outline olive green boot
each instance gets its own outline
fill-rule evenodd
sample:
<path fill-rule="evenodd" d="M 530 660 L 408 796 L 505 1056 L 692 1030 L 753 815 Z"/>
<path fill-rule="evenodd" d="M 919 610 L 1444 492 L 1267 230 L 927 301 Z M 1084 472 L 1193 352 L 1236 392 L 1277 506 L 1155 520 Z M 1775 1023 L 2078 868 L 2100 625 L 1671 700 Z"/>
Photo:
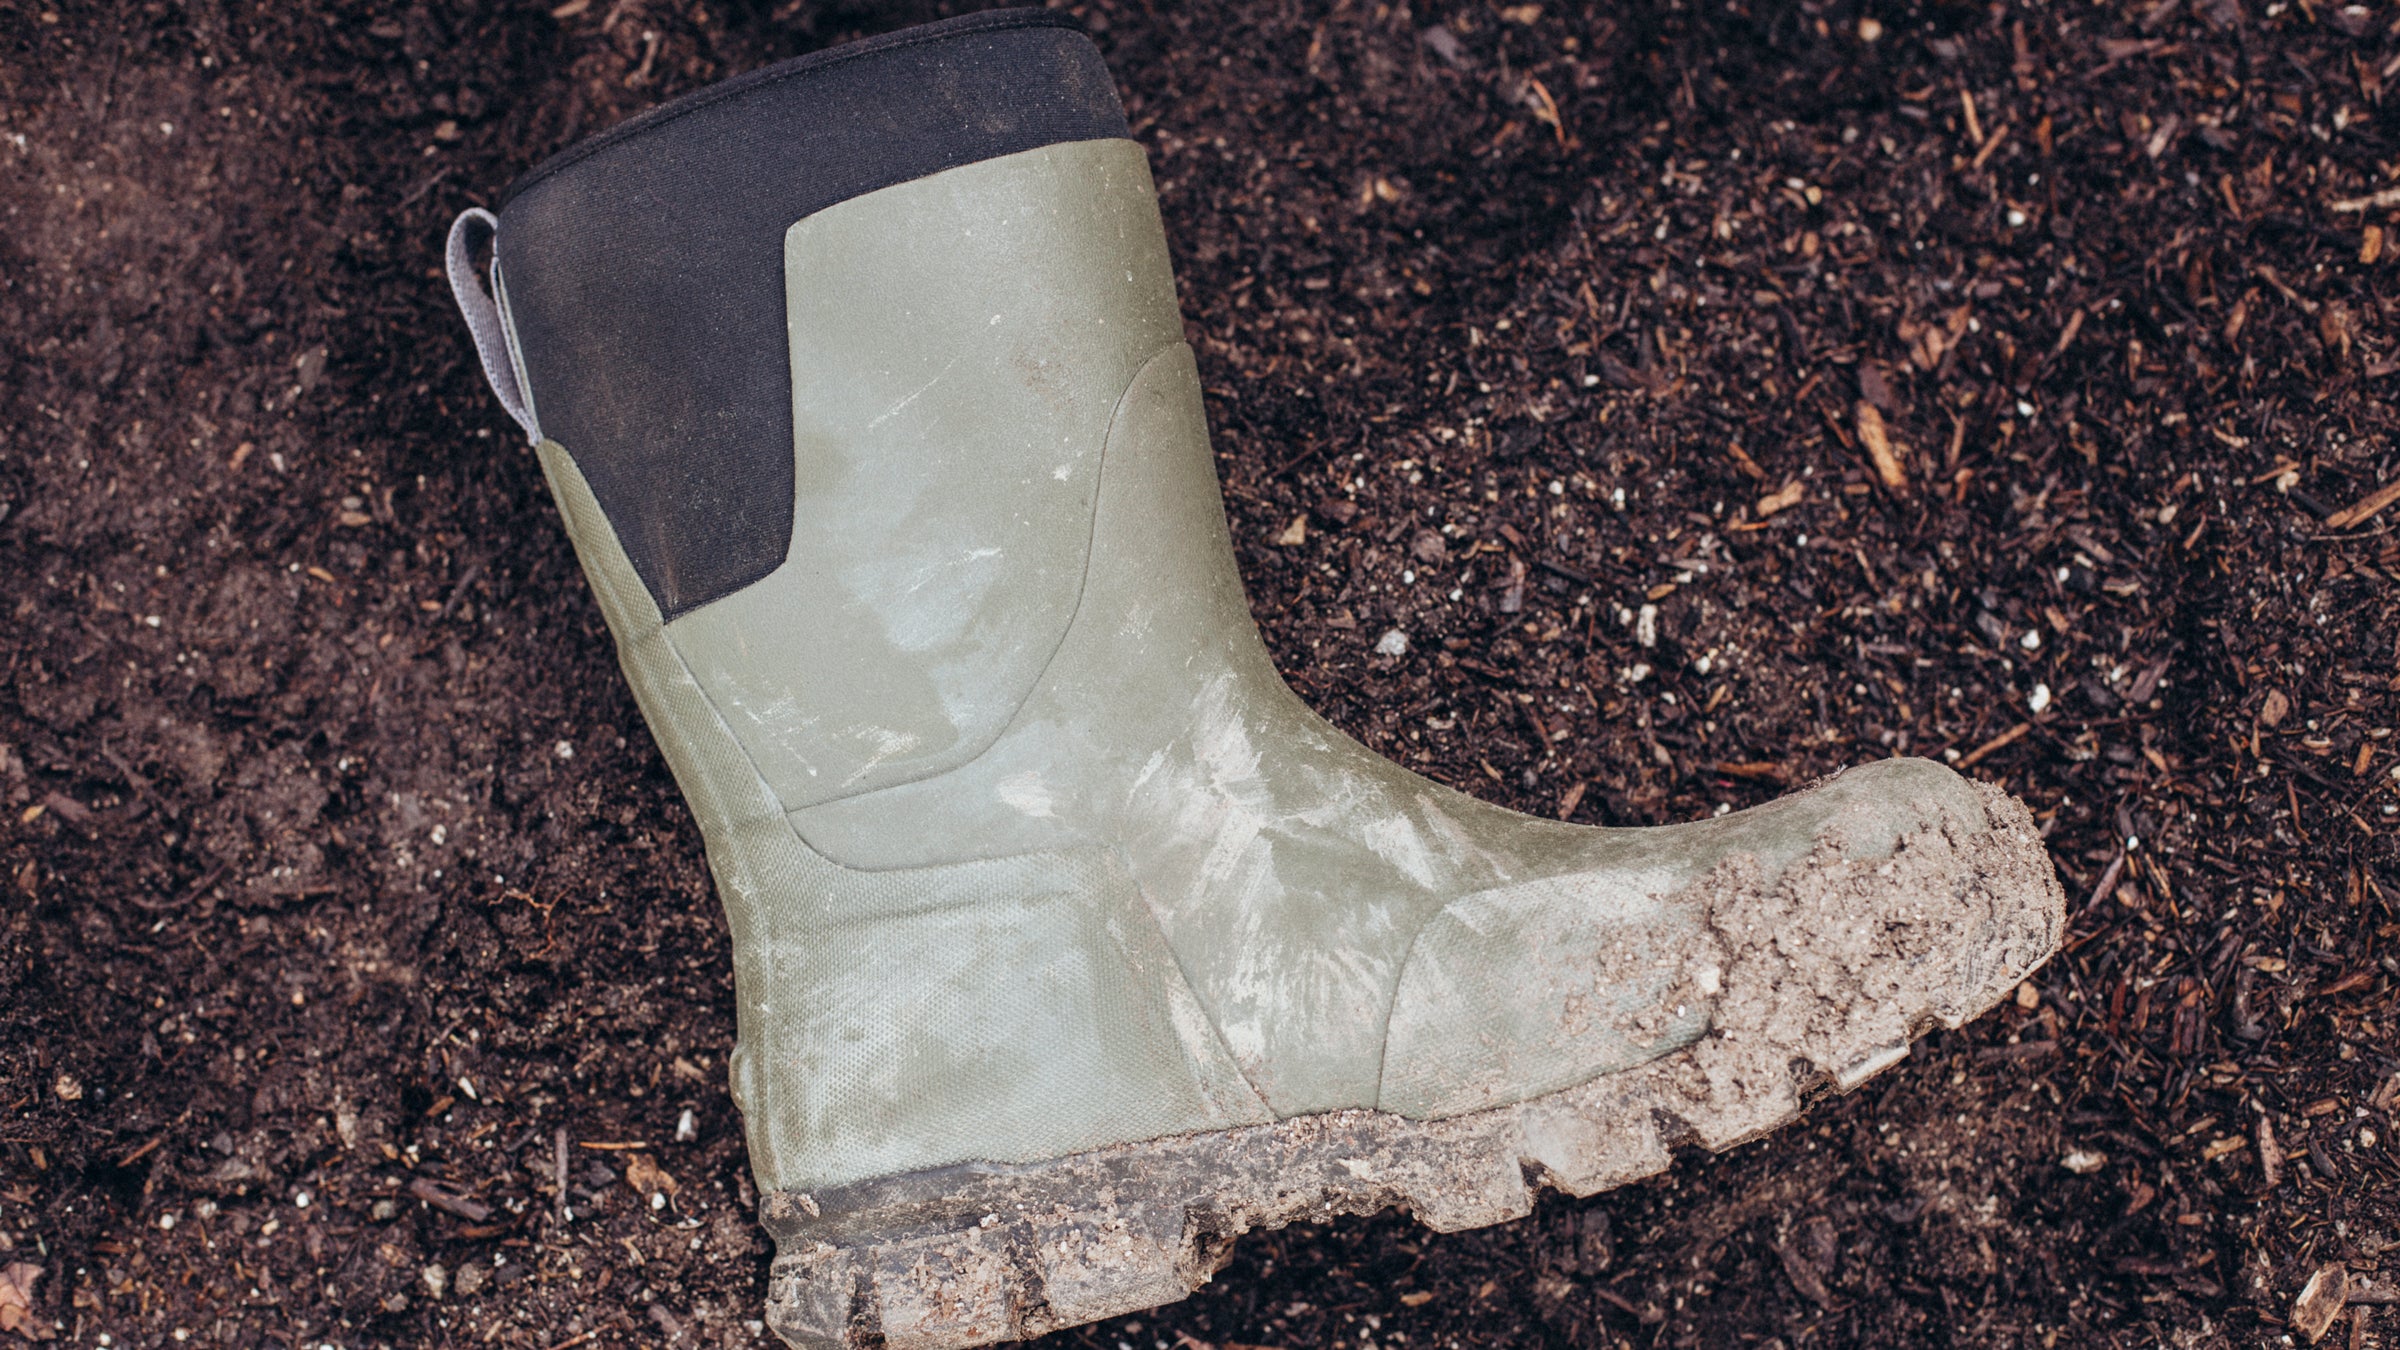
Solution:
<path fill-rule="evenodd" d="M 1279 679 L 1250 619 L 1232 554 L 1150 178 L 1093 45 L 1044 11 L 943 22 L 761 71 L 648 113 L 553 160 L 453 230 L 452 275 L 496 390 L 534 442 L 643 711 L 700 825 L 734 940 L 740 1036 L 731 1080 L 775 1238 L 768 1320 L 793 1345 L 967 1346 L 1028 1335 L 1178 1299 L 1209 1276 L 1241 1230 L 1400 1204 L 1443 1231 L 1522 1216 L 1537 1184 L 1582 1195 L 1658 1172 L 1678 1145 L 1724 1148 L 1789 1120 L 1813 1091 L 1846 1088 L 1904 1056 L 1912 1034 L 1978 1015 L 2055 949 L 2063 896 L 2023 806 L 1922 759 L 1864 765 L 1768 806 L 1698 823 L 1643 830 L 1585 828 L 1509 813 L 1405 772 L 1316 717 Z M 471 262 L 494 235 L 490 298 Z"/>

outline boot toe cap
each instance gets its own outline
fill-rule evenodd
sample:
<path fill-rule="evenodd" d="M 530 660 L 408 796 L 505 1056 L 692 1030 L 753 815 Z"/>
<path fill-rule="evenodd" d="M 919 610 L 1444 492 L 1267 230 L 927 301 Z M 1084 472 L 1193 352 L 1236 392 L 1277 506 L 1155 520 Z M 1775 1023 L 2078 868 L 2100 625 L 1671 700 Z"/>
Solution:
<path fill-rule="evenodd" d="M 1717 819 L 1657 829 L 1593 831 L 1586 867 L 1461 896 L 1420 932 L 1398 984 L 1387 1032 L 1379 1106 L 1414 1118 L 1439 1118 L 1516 1102 L 1632 1068 L 1708 1038 L 1740 1037 L 1771 1058 L 1785 1049 L 1841 1077 L 1841 1060 L 1890 1054 L 1924 1020 L 1958 1021 L 1988 1005 L 1997 964 L 2030 965 L 2041 936 L 2005 943 L 1995 933 L 2000 910 L 2038 912 L 2042 904 L 1996 903 L 1978 882 L 1995 868 L 1987 792 L 1928 760 L 1889 760 L 1861 767 L 1779 801 Z M 2028 896 L 2056 882 L 2045 876 L 2014 887 Z"/>

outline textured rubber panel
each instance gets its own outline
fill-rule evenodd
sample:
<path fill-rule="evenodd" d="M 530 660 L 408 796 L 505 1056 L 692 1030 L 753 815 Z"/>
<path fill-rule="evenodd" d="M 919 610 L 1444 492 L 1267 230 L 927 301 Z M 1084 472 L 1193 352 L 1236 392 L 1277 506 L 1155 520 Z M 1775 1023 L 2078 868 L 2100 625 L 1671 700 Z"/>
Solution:
<path fill-rule="evenodd" d="M 755 581 L 783 562 L 793 527 L 793 407 L 786 339 L 783 236 L 791 224 L 836 203 L 957 166 L 1055 143 L 1128 136 L 1122 108 L 1096 47 L 1064 18 L 1046 10 L 980 13 L 831 49 L 717 85 L 643 115 L 560 154 L 511 188 L 496 243 L 525 370 L 544 433 L 571 450 L 660 611 L 669 619 Z"/>
<path fill-rule="evenodd" d="M 944 1350 L 1023 1338 L 1180 1299 L 1213 1275 L 1242 1231 L 1402 1206 L 1439 1232 L 1477 1227 L 1525 1216 L 1540 1185 L 1584 1196 L 1664 1171 L 1677 1147 L 1732 1148 L 1793 1119 L 1813 1097 L 1851 1089 L 1905 1057 L 1911 1037 L 1937 1025 L 1955 1028 L 1993 1006 L 2055 951 L 2064 929 L 2064 894 L 2026 808 L 1993 787 L 1978 786 L 1989 828 L 1912 833 L 1882 862 L 1860 862 L 1827 847 L 1770 880 L 1747 860 L 1731 861 L 1694 886 L 1710 913 L 1710 937 L 1683 958 L 1700 987 L 1714 986 L 1710 1033 L 1672 1056 L 1517 1104 L 1429 1123 L 1379 1111 L 1347 1111 L 1111 1147 L 1029 1166 L 956 1166 L 818 1191 L 766 1195 L 760 1217 L 779 1242 L 770 1275 L 768 1322 L 789 1344 L 811 1350 L 881 1347 Z"/>

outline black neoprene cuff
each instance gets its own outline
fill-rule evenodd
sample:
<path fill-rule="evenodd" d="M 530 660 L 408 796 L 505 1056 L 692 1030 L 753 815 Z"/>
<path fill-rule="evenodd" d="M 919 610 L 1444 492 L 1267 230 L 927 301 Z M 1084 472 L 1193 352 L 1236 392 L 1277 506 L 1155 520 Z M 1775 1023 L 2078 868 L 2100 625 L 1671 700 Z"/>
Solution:
<path fill-rule="evenodd" d="M 843 200 L 964 164 L 1052 144 L 1130 134 L 1100 53 L 1069 19 L 1044 9 L 982 12 L 853 43 L 748 73 L 644 113 L 554 156 L 508 189 L 497 236 L 501 277 L 541 432 L 572 454 L 660 610 L 669 618 L 746 586 L 776 568 L 789 549 L 795 473 L 781 241 L 792 223 Z"/>

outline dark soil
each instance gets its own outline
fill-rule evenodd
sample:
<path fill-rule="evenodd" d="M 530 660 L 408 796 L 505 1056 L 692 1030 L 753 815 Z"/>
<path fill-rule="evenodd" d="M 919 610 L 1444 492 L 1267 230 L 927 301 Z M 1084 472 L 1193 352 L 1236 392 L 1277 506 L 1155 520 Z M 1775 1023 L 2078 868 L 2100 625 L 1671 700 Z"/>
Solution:
<path fill-rule="evenodd" d="M 1250 593 L 1286 672 L 1331 718 L 1419 770 L 1519 808 L 1614 824 L 1688 820 L 1885 753 L 1950 756 L 2034 804 L 2072 898 L 2069 949 L 2003 1009 L 1770 1140 L 1499 1229 L 1440 1238 L 1397 1216 L 1257 1236 L 1188 1304 L 1057 1338 L 1088 1346 L 2281 1345 L 2303 1280 L 2332 1263 L 2387 1291 L 2400 1264 L 2400 879 L 2394 521 L 2347 510 L 2400 476 L 2385 394 L 2400 363 L 2400 234 L 2386 209 L 2339 210 L 2399 173 L 2392 11 L 2306 0 L 1990 4 L 1317 5 L 1141 2 L 1086 8 L 1158 171 Z M 293 1346 L 756 1344 L 766 1262 L 723 1066 L 732 1031 L 727 951 L 695 832 L 641 726 L 530 456 L 485 390 L 437 270 L 445 223 L 555 147 L 708 80 L 949 8 L 603 0 L 543 5 L 27 4 L 0 7 L 0 798 L 0 1320 L 32 1270 L 30 1333 L 78 1344 Z M 2361 1303 L 2330 1344 L 2400 1344 L 2400 1308 Z M 1903 486 L 1884 485 L 1861 442 L 1862 402 L 1889 431 Z"/>

